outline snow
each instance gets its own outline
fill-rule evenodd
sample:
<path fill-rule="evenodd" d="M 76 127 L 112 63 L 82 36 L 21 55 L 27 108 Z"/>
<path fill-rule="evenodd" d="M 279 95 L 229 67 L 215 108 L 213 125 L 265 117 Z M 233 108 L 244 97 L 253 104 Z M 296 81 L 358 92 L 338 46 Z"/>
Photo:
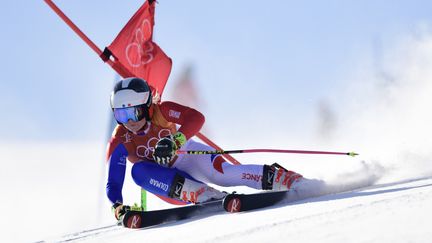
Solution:
<path fill-rule="evenodd" d="M 411 157 L 404 163 L 395 168 L 394 164 L 367 160 L 363 157 L 355 158 L 345 157 L 337 159 L 331 156 L 316 157 L 300 160 L 301 156 L 288 163 L 310 178 L 325 179 L 327 184 L 324 188 L 314 185 L 305 189 L 304 196 L 316 196 L 323 193 L 333 194 L 291 202 L 287 199 L 284 203 L 264 210 L 235 214 L 221 213 L 206 217 L 174 223 L 142 230 L 132 230 L 114 226 L 115 222 L 104 194 L 104 175 L 97 173 L 104 169 L 103 154 L 104 147 L 99 143 L 9 144 L 0 147 L 0 152 L 9 164 L 0 171 L 1 193 L 4 206 L 17 210 L 3 210 L 0 228 L 5 229 L 1 235 L 2 242 L 29 242 L 43 240 L 49 242 L 80 240 L 86 242 L 133 242 L 145 240 L 156 242 L 231 242 L 238 241 L 261 242 L 265 240 L 281 241 L 281 239 L 298 242 L 310 242 L 318 240 L 322 242 L 429 242 L 432 236 L 431 226 L 432 198 L 432 178 L 429 161 Z M 139 189 L 129 180 L 125 188 L 129 203 L 138 202 Z M 150 195 L 150 209 L 169 207 Z M 76 148 L 79 154 L 70 153 L 72 147 Z M 247 191 L 244 187 L 234 188 L 238 191 Z M 277 156 L 266 155 L 272 159 Z M 31 159 L 26 155 L 31 154 Z"/>
<path fill-rule="evenodd" d="M 266 209 L 249 212 L 234 214 L 222 213 L 206 217 L 178 222 L 141 230 L 122 229 L 117 227 L 96 235 L 89 235 L 81 240 L 88 242 L 137 242 L 141 241 L 162 242 L 258 242 L 279 241 L 304 242 L 429 242 L 432 236 L 432 231 L 430 230 L 432 206 L 432 178 L 377 185 L 364 189 L 309 199 L 271 207 Z"/>
<path fill-rule="evenodd" d="M 23 142 L 19 143 L 9 142 L 0 145 L 0 152 L 2 159 L 2 168 L 0 172 L 0 192 L 3 209 L 2 213 L 3 219 L 0 223 L 0 228 L 5 229 L 0 236 L 3 242 L 26 242 L 40 240 L 52 235 L 64 234 L 89 228 L 104 222 L 108 222 L 109 212 L 103 213 L 101 209 L 109 209 L 109 205 L 104 201 L 103 186 L 103 146 L 99 143 L 58 143 L 38 143 Z"/>

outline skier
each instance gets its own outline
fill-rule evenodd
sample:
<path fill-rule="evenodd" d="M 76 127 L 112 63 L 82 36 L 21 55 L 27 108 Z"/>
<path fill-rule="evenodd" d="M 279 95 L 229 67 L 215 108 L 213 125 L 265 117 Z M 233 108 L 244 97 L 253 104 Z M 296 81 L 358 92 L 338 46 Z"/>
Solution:
<path fill-rule="evenodd" d="M 202 154 L 198 155 L 176 154 L 176 150 L 213 150 L 215 149 L 191 139 L 203 126 L 205 118 L 199 111 L 176 103 L 167 101 L 157 104 L 152 102 L 152 92 L 146 81 L 139 78 L 134 77 L 121 80 L 115 86 L 111 96 L 111 106 L 115 118 L 118 123 L 109 142 L 107 151 L 108 165 L 108 176 L 106 188 L 107 195 L 113 206 L 113 211 L 117 220 L 123 215 L 127 206 L 123 205 L 122 190 L 126 167 L 126 159 L 133 163 L 131 172 L 134 182 L 144 189 L 169 202 L 200 203 L 211 200 L 223 198 L 226 194 L 206 185 L 210 183 L 224 187 L 235 186 L 246 186 L 257 189 L 270 190 L 288 190 L 301 180 L 302 176 L 292 171 L 287 170 L 277 164 L 269 165 L 233 165 L 225 161 L 221 155 Z M 175 124 L 179 125 L 178 130 Z"/>

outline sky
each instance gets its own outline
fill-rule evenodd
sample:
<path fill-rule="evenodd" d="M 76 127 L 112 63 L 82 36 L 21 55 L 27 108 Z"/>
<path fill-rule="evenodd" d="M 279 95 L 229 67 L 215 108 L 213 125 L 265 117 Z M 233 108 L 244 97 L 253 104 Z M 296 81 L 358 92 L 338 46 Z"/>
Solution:
<path fill-rule="evenodd" d="M 241 131 L 246 137 L 249 132 L 240 125 L 246 122 L 261 131 L 264 124 L 275 127 L 284 126 L 289 136 L 305 136 L 308 132 L 301 127 L 315 127 L 318 106 L 337 94 L 349 80 L 344 80 L 357 70 L 359 64 L 373 60 L 379 61 L 382 52 L 403 37 L 429 28 L 432 18 L 428 10 L 432 3 L 428 1 L 310 1 L 274 1 L 268 4 L 257 1 L 231 1 L 213 2 L 201 1 L 177 2 L 159 1 L 156 11 L 155 40 L 173 60 L 173 68 L 163 99 L 168 100 L 172 96 L 174 84 L 185 67 L 193 65 L 195 82 L 205 101 L 204 113 L 212 136 L 218 139 L 225 138 L 235 131 Z M 1 139 L 8 141 L 30 141 L 85 140 L 100 141 L 106 138 L 109 115 L 109 96 L 116 74 L 59 19 L 43 1 L 10 1 L 2 4 L 0 19 L 2 34 L 0 49 L 3 56 L 0 65 L 2 76 L 0 101 L 8 108 L 1 120 Z M 74 1 L 58 0 L 56 4 L 102 49 L 110 43 L 140 5 L 143 1 Z"/>

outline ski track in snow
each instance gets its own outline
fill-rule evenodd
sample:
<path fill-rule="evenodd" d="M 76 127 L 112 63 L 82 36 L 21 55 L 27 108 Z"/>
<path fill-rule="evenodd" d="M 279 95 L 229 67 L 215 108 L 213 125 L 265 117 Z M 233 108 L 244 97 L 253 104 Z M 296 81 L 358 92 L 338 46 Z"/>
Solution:
<path fill-rule="evenodd" d="M 327 218 L 326 222 L 336 221 L 335 216 L 345 215 L 352 212 L 359 214 L 355 212 L 370 207 L 381 207 L 393 201 L 399 201 L 408 200 L 406 195 L 399 195 L 391 198 L 379 199 L 372 200 L 365 204 L 363 203 L 358 203 L 337 209 L 292 218 L 255 226 L 244 230 L 216 237 L 207 241 L 208 242 L 228 242 L 233 241 L 237 242 L 240 240 L 244 241 L 246 236 L 260 232 L 265 233 L 265 231 L 276 230 L 276 228 L 281 228 L 294 223 L 300 224 L 303 221 L 320 221 L 320 218 Z M 329 195 L 318 198 L 307 200 L 302 200 L 298 202 L 294 202 L 292 205 L 307 203 L 336 200 L 374 195 L 418 188 L 425 187 L 432 187 L 431 183 L 425 185 L 419 186 L 406 187 L 395 189 L 388 189 L 369 192 L 365 192 L 362 190 L 378 189 L 391 186 L 408 183 L 406 182 L 399 182 L 397 183 L 391 183 L 384 185 L 373 186 L 369 188 L 362 189 L 361 191 L 342 193 L 337 195 Z M 432 191 L 428 193 L 432 196 Z M 417 179 L 412 181 L 418 181 Z M 419 192 L 420 195 L 423 192 Z"/>
<path fill-rule="evenodd" d="M 94 242 L 134 242 L 151 239 L 152 242 L 259 242 L 272 240 L 279 241 L 281 237 L 301 242 L 321 241 L 328 242 L 383 242 L 390 240 L 397 242 L 404 242 L 411 240 L 418 242 L 424 242 L 432 236 L 432 232 L 414 224 L 428 219 L 426 211 L 422 211 L 425 206 L 431 209 L 432 193 L 432 178 L 421 178 L 369 186 L 351 191 L 305 199 L 292 202 L 288 200 L 278 205 L 252 212 L 233 214 L 220 213 L 144 229 L 132 230 L 114 226 L 110 226 L 68 235 L 52 241 L 61 242 L 79 241 Z M 393 231 L 393 229 L 406 228 L 405 232 L 401 231 Z M 378 224 L 388 221 L 388 225 Z M 431 222 L 430 218 L 424 225 Z M 375 228 L 385 227 L 380 229 Z"/>

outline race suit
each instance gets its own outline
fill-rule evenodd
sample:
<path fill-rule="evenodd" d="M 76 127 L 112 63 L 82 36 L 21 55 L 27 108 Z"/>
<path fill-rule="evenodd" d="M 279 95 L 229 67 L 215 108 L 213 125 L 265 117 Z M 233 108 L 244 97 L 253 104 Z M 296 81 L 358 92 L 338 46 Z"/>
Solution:
<path fill-rule="evenodd" d="M 183 154 L 174 156 L 168 167 L 161 166 L 154 161 L 152 155 L 155 146 L 159 139 L 179 131 L 183 133 L 188 140 L 180 149 L 185 150 L 214 150 L 214 148 L 195 141 L 190 138 L 197 134 L 203 125 L 205 120 L 204 116 L 196 110 L 173 102 L 164 102 L 160 104 L 153 104 L 150 110 L 151 120 L 136 134 L 129 131 L 122 125 L 118 125 L 114 130 L 107 149 L 108 171 L 108 178 L 106 188 L 107 196 L 112 203 L 123 203 L 122 191 L 125 175 L 127 160 L 133 163 L 131 172 L 133 180 L 137 185 L 169 202 L 176 203 L 169 197 L 170 189 L 176 176 L 181 176 L 199 182 L 215 184 L 221 186 L 238 186 L 242 185 L 257 189 L 262 189 L 263 165 L 233 165 L 227 162 L 219 155 L 191 155 Z M 179 125 L 178 130 L 175 124 Z"/>

